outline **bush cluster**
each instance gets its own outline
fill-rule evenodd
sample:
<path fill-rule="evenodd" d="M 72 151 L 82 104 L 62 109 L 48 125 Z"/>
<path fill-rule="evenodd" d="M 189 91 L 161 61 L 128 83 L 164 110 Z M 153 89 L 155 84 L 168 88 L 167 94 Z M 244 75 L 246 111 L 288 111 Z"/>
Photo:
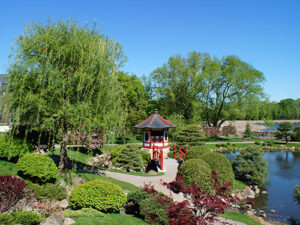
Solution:
<path fill-rule="evenodd" d="M 29 153 L 20 158 L 17 163 L 17 167 L 20 175 L 25 177 L 34 182 L 43 183 L 50 182 L 54 182 L 56 179 L 58 174 L 58 170 L 56 165 L 52 159 L 47 156 L 46 156 L 39 154 L 33 153 Z"/>
<path fill-rule="evenodd" d="M 7 176 L 0 176 L 0 200 L 1 198 L 0 205 L 0 213 L 2 213 L 10 210 L 16 203 L 19 200 L 23 197 L 25 193 L 26 183 L 18 178 L 19 177 Z"/>
<path fill-rule="evenodd" d="M 8 213 L 0 214 L 0 224 L 3 225 L 13 225 L 17 224 L 28 225 L 37 225 L 46 218 L 34 212 L 30 211 L 14 211 L 9 214 Z"/>
<path fill-rule="evenodd" d="M 70 206 L 74 209 L 86 208 L 89 207 L 94 208 L 100 211 L 107 212 L 118 212 L 123 205 L 126 201 L 126 196 L 122 189 L 117 185 L 107 181 L 99 180 L 94 180 L 89 182 L 76 186 L 71 193 L 69 200 Z"/>
<path fill-rule="evenodd" d="M 0 136 L 0 158 L 4 158 L 10 160 L 12 159 L 21 157 L 27 153 L 31 152 L 34 150 L 33 149 L 29 144 L 22 140 L 18 139 L 14 139 L 8 136 Z"/>
<path fill-rule="evenodd" d="M 45 198 L 45 199 L 52 200 L 62 200 L 66 198 L 67 196 L 66 189 L 58 184 L 57 183 L 53 184 L 54 183 L 48 183 L 41 185 L 29 182 L 28 183 L 28 187 L 33 190 L 37 199 L 41 200 Z"/>
<path fill-rule="evenodd" d="M 227 183 L 230 183 L 231 185 L 228 189 L 229 194 L 231 192 L 233 187 L 232 185 L 234 182 L 234 175 L 231 163 L 226 157 L 219 153 L 213 152 L 208 152 L 204 154 L 203 154 L 201 158 L 204 161 L 209 165 L 211 169 L 217 173 L 217 179 L 221 186 L 223 186 Z"/>
<path fill-rule="evenodd" d="M 126 208 L 126 212 L 129 214 L 133 214 L 136 216 L 142 217 L 146 221 L 152 224 L 169 224 L 168 212 L 166 210 L 166 206 L 160 203 L 155 199 L 158 197 L 163 197 L 164 195 L 155 191 L 151 192 L 151 187 L 148 192 L 144 189 L 140 189 L 136 191 L 128 193 L 127 200 L 128 202 Z"/>
<path fill-rule="evenodd" d="M 141 155 L 142 156 L 144 165 L 147 165 L 149 160 L 150 158 L 151 160 L 151 154 L 148 152 L 143 150 L 139 150 L 139 152 Z"/>
<path fill-rule="evenodd" d="M 192 146 L 189 150 L 185 157 L 185 160 L 194 159 L 201 159 L 201 156 L 206 153 L 210 151 L 207 147 L 203 146 Z"/>
<path fill-rule="evenodd" d="M 200 159 L 190 159 L 186 161 L 180 166 L 180 167 L 178 171 L 177 176 L 181 176 L 185 186 L 190 186 L 194 183 L 200 186 L 202 190 L 204 190 L 211 193 L 212 189 L 211 176 L 212 170 L 208 164 L 202 160 Z"/>
<path fill-rule="evenodd" d="M 83 209 L 76 210 L 66 209 L 64 212 L 64 216 L 67 217 L 75 218 L 80 217 L 101 217 L 105 216 L 105 214 L 95 209 L 91 208 L 81 208 Z"/>
<path fill-rule="evenodd" d="M 139 171 L 143 170 L 144 166 L 143 158 L 141 154 L 140 155 L 140 151 L 137 146 L 133 145 L 125 145 L 125 146 L 117 157 L 113 160 L 113 164 L 117 167 L 121 167 L 126 169 L 128 171 Z"/>

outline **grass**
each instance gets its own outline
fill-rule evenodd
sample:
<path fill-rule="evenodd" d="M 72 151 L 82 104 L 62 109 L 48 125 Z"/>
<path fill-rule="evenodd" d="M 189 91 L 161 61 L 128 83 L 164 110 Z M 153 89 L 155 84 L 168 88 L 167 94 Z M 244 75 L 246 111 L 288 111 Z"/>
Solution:
<path fill-rule="evenodd" d="M 0 160 L 0 173 L 1 177 L 3 175 L 17 175 L 17 171 L 16 164 L 14 163 L 9 162 Z"/>
<path fill-rule="evenodd" d="M 111 182 L 118 185 L 124 190 L 134 191 L 139 189 L 139 188 L 132 184 L 125 182 L 112 178 L 104 176 L 101 176 L 93 174 L 78 172 L 74 172 L 76 173 L 71 173 L 72 177 L 79 177 L 83 179 L 87 182 L 92 180 L 99 179 Z"/>
<path fill-rule="evenodd" d="M 246 186 L 246 184 L 241 181 L 235 179 L 233 185 L 233 189 L 236 190 L 244 190 L 244 189 Z"/>
<path fill-rule="evenodd" d="M 231 212 L 226 212 L 223 214 L 219 214 L 219 216 L 236 221 L 242 222 L 249 225 L 261 225 L 261 224 L 251 218 L 247 215 L 239 213 Z"/>
<path fill-rule="evenodd" d="M 77 172 L 70 172 L 73 178 L 74 177 L 80 177 L 86 181 L 94 180 L 95 179 L 99 179 L 107 181 L 109 181 L 120 186 L 123 190 L 127 190 L 132 191 L 138 190 L 138 187 L 129 183 L 125 182 L 115 179 L 109 177 L 91 174 L 87 173 Z M 0 175 L 17 175 L 17 171 L 16 164 L 14 163 L 9 162 L 0 160 Z M 59 176 L 59 178 L 65 179 L 65 177 Z"/>
<path fill-rule="evenodd" d="M 127 215 L 115 214 L 107 214 L 103 217 L 87 217 L 73 218 L 76 223 L 76 225 L 121 225 L 119 224 L 126 225 L 147 225 L 148 223 L 139 218 Z"/>

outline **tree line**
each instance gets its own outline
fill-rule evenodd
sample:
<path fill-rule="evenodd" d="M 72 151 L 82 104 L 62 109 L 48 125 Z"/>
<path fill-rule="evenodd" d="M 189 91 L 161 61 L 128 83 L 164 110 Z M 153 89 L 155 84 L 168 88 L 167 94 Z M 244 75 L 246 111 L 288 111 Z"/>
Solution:
<path fill-rule="evenodd" d="M 169 60 L 160 67 L 153 70 L 151 74 L 140 79 L 136 75 L 123 72 L 121 69 L 126 60 L 121 44 L 101 33 L 96 24 L 92 26 L 81 26 L 74 20 L 60 21 L 54 22 L 50 21 L 46 24 L 36 23 L 30 23 L 16 40 L 9 67 L 8 92 L 2 102 L 2 106 L 7 106 L 6 112 L 10 114 L 12 123 L 25 126 L 25 133 L 38 133 L 39 140 L 46 134 L 47 139 L 60 143 L 61 149 L 60 169 L 64 169 L 66 165 L 67 153 L 66 147 L 73 134 L 89 137 L 92 144 L 95 133 L 105 141 L 105 135 L 113 133 L 118 136 L 125 137 L 135 132 L 133 126 L 147 117 L 157 108 L 164 117 L 171 118 L 180 118 L 190 123 L 198 123 L 203 120 L 209 127 L 220 127 L 224 121 L 234 119 L 297 119 L 300 107 L 299 100 L 287 99 L 283 100 L 278 103 L 264 101 L 263 83 L 265 79 L 264 74 L 236 56 L 231 55 L 220 58 L 213 57 L 207 53 L 191 52 L 186 57 L 179 55 L 171 56 Z"/>

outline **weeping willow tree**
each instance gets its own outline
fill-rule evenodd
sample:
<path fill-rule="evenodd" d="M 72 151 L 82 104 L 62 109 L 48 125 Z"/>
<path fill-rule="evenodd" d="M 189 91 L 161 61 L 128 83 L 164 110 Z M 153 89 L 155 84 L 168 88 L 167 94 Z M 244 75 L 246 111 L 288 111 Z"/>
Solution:
<path fill-rule="evenodd" d="M 120 90 L 116 75 L 117 70 L 125 60 L 122 48 L 118 43 L 100 33 L 96 26 L 79 26 L 76 21 L 62 21 L 55 22 L 48 21 L 46 25 L 39 23 L 31 23 L 27 25 L 22 35 L 17 38 L 11 57 L 12 58 L 9 68 L 8 93 L 5 100 L 10 104 L 9 110 L 13 124 L 26 124 L 29 129 L 37 130 L 41 132 L 46 131 L 61 145 L 59 169 L 64 170 L 67 165 L 67 144 L 71 133 L 82 132 L 86 134 L 92 134 L 96 129 L 100 129 L 104 132 L 110 132 L 122 126 L 122 116 L 121 103 L 119 98 Z"/>

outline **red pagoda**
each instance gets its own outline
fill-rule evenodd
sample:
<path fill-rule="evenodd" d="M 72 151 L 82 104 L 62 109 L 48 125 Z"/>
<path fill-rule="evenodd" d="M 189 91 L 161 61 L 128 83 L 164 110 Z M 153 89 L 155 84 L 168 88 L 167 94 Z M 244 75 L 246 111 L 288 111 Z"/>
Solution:
<path fill-rule="evenodd" d="M 145 120 L 135 126 L 135 128 L 142 129 L 143 129 L 143 144 L 142 148 L 147 149 L 153 149 L 154 147 L 158 147 L 159 149 L 163 149 L 164 155 L 169 151 L 169 144 L 168 129 L 170 128 L 174 128 L 177 126 L 176 125 L 165 119 L 159 114 L 158 115 L 157 110 L 155 110 L 154 113 Z"/>

